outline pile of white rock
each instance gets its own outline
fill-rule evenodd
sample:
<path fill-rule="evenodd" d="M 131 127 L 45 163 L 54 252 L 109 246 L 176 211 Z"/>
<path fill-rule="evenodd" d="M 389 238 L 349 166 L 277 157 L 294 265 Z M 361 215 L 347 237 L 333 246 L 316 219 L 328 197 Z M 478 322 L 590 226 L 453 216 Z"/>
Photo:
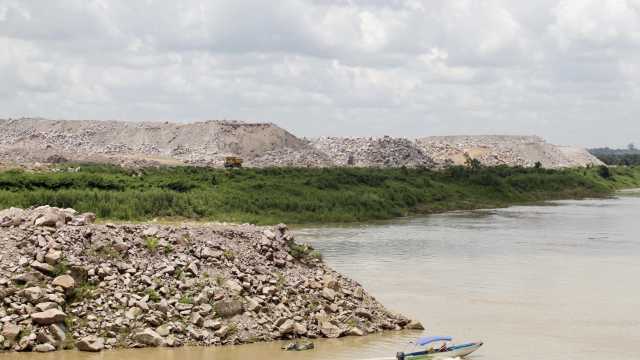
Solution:
<path fill-rule="evenodd" d="M 413 141 L 403 138 L 394 138 L 387 136 L 382 137 L 356 138 L 323 137 L 312 141 L 314 147 L 327 155 L 333 161 L 336 166 L 377 167 L 431 167 L 435 164 L 431 158 L 415 145 Z"/>

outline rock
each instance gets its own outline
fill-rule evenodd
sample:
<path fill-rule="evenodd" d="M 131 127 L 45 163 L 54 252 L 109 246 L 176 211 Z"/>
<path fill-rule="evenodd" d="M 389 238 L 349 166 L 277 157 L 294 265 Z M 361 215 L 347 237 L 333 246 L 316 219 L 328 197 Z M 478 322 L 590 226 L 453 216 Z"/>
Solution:
<path fill-rule="evenodd" d="M 365 335 L 364 331 L 357 327 L 353 327 L 348 331 L 348 335 L 353 336 L 363 336 Z"/>
<path fill-rule="evenodd" d="M 158 305 L 158 310 L 162 311 L 163 313 L 167 313 L 169 310 L 169 306 L 167 300 L 163 298 L 164 299 L 161 299 Z"/>
<path fill-rule="evenodd" d="M 0 227 L 4 227 L 17 226 L 21 224 L 24 220 L 26 216 L 27 212 L 25 210 L 18 208 L 12 208 L 14 207 L 0 211 Z"/>
<path fill-rule="evenodd" d="M 43 214 L 34 220 L 34 225 L 36 226 L 59 227 L 63 226 L 66 222 L 66 215 L 62 211 L 52 208 L 48 210 Z"/>
<path fill-rule="evenodd" d="M 310 341 L 303 340 L 301 341 L 296 342 L 295 350 L 298 351 L 304 351 L 314 349 L 315 347 L 314 343 Z"/>
<path fill-rule="evenodd" d="M 330 276 L 328 275 L 324 277 L 324 286 L 331 289 L 335 291 L 338 291 L 340 287 L 340 286 L 337 280 L 332 276 Z"/>
<path fill-rule="evenodd" d="M 33 303 L 37 302 L 37 301 L 43 297 L 45 292 L 42 288 L 38 287 L 30 287 L 25 289 L 24 288 L 23 292 L 26 298 Z"/>
<path fill-rule="evenodd" d="M 58 309 L 58 304 L 54 302 L 44 302 L 42 303 L 38 303 L 36 306 L 37 309 L 41 312 L 52 309 Z"/>
<path fill-rule="evenodd" d="M 134 335 L 134 339 L 138 342 L 145 345 L 155 347 L 159 346 L 163 344 L 163 340 L 161 336 L 150 328 L 148 328 L 139 332 Z"/>
<path fill-rule="evenodd" d="M 45 277 L 42 273 L 34 271 L 33 271 L 18 275 L 13 278 L 13 281 L 20 285 L 34 285 L 40 282 L 44 281 Z"/>
<path fill-rule="evenodd" d="M 362 299 L 364 296 L 364 292 L 362 288 L 359 287 L 355 289 L 353 295 L 356 299 Z"/>
<path fill-rule="evenodd" d="M 267 239 L 271 240 L 275 240 L 276 236 L 276 234 L 272 231 L 268 229 L 266 230 L 264 230 L 263 233 Z"/>
<path fill-rule="evenodd" d="M 242 301 L 236 300 L 222 300 L 214 303 L 214 309 L 216 313 L 225 318 L 232 317 L 243 312 L 244 310 Z"/>
<path fill-rule="evenodd" d="M 258 301 L 252 298 L 248 297 L 246 298 L 247 304 L 246 302 L 246 307 L 248 311 L 254 312 L 260 309 L 260 305 Z"/>
<path fill-rule="evenodd" d="M 156 328 L 156 330 L 157 334 L 163 337 L 165 337 L 169 335 L 171 331 L 171 326 L 167 324 L 165 324 Z"/>
<path fill-rule="evenodd" d="M 36 324 L 43 325 L 48 325 L 63 322 L 66 317 L 65 313 L 57 309 L 50 309 L 45 311 L 31 314 L 31 318 Z"/>
<path fill-rule="evenodd" d="M 281 349 L 287 351 L 291 351 L 295 350 L 296 346 L 296 344 L 295 342 L 291 342 L 282 346 Z"/>
<path fill-rule="evenodd" d="M 362 308 L 359 308 L 355 310 L 355 315 L 368 320 L 370 321 L 373 319 L 373 315 L 368 311 Z"/>
<path fill-rule="evenodd" d="M 55 273 L 55 268 L 52 266 L 46 263 L 42 263 L 38 261 L 33 261 L 30 265 L 33 269 L 37 270 L 47 275 L 50 275 Z"/>
<path fill-rule="evenodd" d="M 176 309 L 176 310 L 181 311 L 190 310 L 193 308 L 193 304 L 179 303 L 175 305 Z"/>
<path fill-rule="evenodd" d="M 41 344 L 57 344 L 57 342 L 53 337 L 52 335 L 47 333 L 43 331 L 38 331 L 36 336 L 36 341 Z"/>
<path fill-rule="evenodd" d="M 411 320 L 405 327 L 405 329 L 410 330 L 425 330 L 424 326 L 418 321 L 414 320 Z"/>
<path fill-rule="evenodd" d="M 243 289 L 242 285 L 237 282 L 233 280 L 227 280 L 224 285 L 225 287 L 226 288 L 233 292 L 238 294 L 242 292 L 244 290 Z"/>
<path fill-rule="evenodd" d="M 294 328 L 295 324 L 293 320 L 287 320 L 279 326 L 279 331 L 281 335 L 285 335 L 290 334 L 294 332 Z"/>
<path fill-rule="evenodd" d="M 72 217 L 72 218 L 67 224 L 71 226 L 83 226 L 94 223 L 96 219 L 96 215 L 94 213 L 88 212 L 89 213 L 85 213 Z"/>
<path fill-rule="evenodd" d="M 222 324 L 220 321 L 209 319 L 208 319 L 204 321 L 203 326 L 205 328 L 216 330 L 221 328 Z"/>
<path fill-rule="evenodd" d="M 322 297 L 330 301 L 334 301 L 336 296 L 336 292 L 332 289 L 325 287 L 322 291 Z"/>
<path fill-rule="evenodd" d="M 337 338 L 341 336 L 342 335 L 342 331 L 335 325 L 328 321 L 325 321 L 321 323 L 320 327 L 320 331 L 325 337 L 330 338 Z"/>
<path fill-rule="evenodd" d="M 294 326 L 294 330 L 295 334 L 300 335 L 298 336 L 303 336 L 307 334 L 308 330 L 306 325 L 298 323 L 297 322 Z"/>
<path fill-rule="evenodd" d="M 201 327 L 202 327 L 204 320 L 200 314 L 196 312 L 195 312 L 191 314 L 191 317 L 190 322 L 195 325 Z"/>
<path fill-rule="evenodd" d="M 18 325 L 11 323 L 5 323 L 2 329 L 2 333 L 1 334 L 5 339 L 6 340 L 10 341 L 14 341 L 20 333 L 21 329 L 22 328 Z"/>
<path fill-rule="evenodd" d="M 45 262 L 50 265 L 54 266 L 61 260 L 62 256 L 62 252 L 58 250 L 50 250 L 45 256 Z"/>
<path fill-rule="evenodd" d="M 83 338 L 76 342 L 76 347 L 79 351 L 90 352 L 99 352 L 103 350 L 105 346 L 103 338 L 92 335 Z"/>
<path fill-rule="evenodd" d="M 53 286 L 59 286 L 66 290 L 67 290 L 71 289 L 75 287 L 75 282 L 74 278 L 69 275 L 62 275 L 55 278 L 52 283 Z"/>
<path fill-rule="evenodd" d="M 281 349 L 287 351 L 301 351 L 310 350 L 315 348 L 315 346 L 313 342 L 309 341 L 302 340 L 302 341 L 293 342 L 283 345 Z"/>
<path fill-rule="evenodd" d="M 138 318 L 142 313 L 144 311 L 138 307 L 132 307 L 128 309 L 128 310 L 125 314 L 126 318 L 129 319 L 133 320 Z"/>
<path fill-rule="evenodd" d="M 36 352 L 43 353 L 55 351 L 56 349 L 54 346 L 48 343 L 44 343 L 46 344 L 40 344 L 35 346 L 33 349 Z"/>
<path fill-rule="evenodd" d="M 144 230 L 142 234 L 146 237 L 155 236 L 158 234 L 159 230 L 160 229 L 156 226 L 151 226 Z"/>
<path fill-rule="evenodd" d="M 60 324 L 53 324 L 49 326 L 49 330 L 54 339 L 56 340 L 58 347 L 66 341 L 66 334 L 63 328 Z"/>
<path fill-rule="evenodd" d="M 214 332 L 214 335 L 221 338 L 225 338 L 227 335 L 229 331 L 229 327 L 227 326 L 222 326 L 222 327 Z"/>
<path fill-rule="evenodd" d="M 164 340 L 165 346 L 170 347 L 178 347 L 182 346 L 182 342 L 174 337 L 173 335 L 170 335 Z"/>

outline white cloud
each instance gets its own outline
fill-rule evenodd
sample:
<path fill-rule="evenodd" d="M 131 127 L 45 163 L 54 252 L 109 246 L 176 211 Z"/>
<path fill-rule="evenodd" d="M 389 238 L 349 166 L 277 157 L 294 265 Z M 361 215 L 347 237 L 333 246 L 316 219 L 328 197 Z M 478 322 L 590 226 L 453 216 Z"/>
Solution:
<path fill-rule="evenodd" d="M 640 0 L 543 0 L 532 2 L 513 0 L 289 0 L 270 2 L 242 0 L 188 1 L 65 0 L 52 2 L 0 0 L 0 116 L 43 116 L 57 118 L 83 118 L 145 120 L 189 120 L 219 118 L 274 121 L 301 135 L 349 134 L 376 135 L 386 134 L 411 136 L 451 133 L 538 133 L 554 141 L 592 145 L 640 141 L 640 128 L 636 120 L 640 90 Z"/>

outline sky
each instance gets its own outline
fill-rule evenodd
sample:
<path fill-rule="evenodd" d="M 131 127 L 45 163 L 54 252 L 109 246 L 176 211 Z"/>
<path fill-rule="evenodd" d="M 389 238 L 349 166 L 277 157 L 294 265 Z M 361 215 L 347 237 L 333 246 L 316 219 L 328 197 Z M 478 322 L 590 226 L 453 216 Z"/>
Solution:
<path fill-rule="evenodd" d="M 186 122 L 213 119 L 229 119 L 275 123 L 300 136 L 401 136 L 412 137 L 455 134 L 537 134 L 554 143 L 587 146 L 623 146 L 640 138 L 640 0 L 423 0 L 281 0 L 277 1 L 215 0 L 209 1 L 101 0 L 0 0 L 0 118 L 41 117 L 56 119 L 83 119 Z"/>

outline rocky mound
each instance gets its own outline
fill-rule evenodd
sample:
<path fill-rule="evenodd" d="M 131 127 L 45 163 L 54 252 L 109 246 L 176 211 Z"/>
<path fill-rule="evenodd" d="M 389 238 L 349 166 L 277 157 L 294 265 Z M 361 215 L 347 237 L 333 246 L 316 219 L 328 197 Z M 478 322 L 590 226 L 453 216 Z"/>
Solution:
<path fill-rule="evenodd" d="M 240 156 L 247 167 L 275 167 L 282 166 L 305 167 L 347 166 L 366 167 L 429 167 L 464 163 L 467 156 L 478 159 L 485 165 L 534 166 L 538 161 L 546 168 L 576 167 L 602 163 L 583 149 L 552 145 L 535 136 L 451 136 L 427 137 L 414 140 L 388 137 L 374 138 L 349 138 L 325 137 L 309 141 L 297 137 L 273 124 L 226 121 L 212 121 L 182 124 L 151 122 L 140 123 L 113 121 L 61 121 L 37 119 L 18 119 L 14 120 L 0 120 L 0 165 L 17 164 L 32 166 L 36 163 L 59 163 L 69 161 L 107 162 L 130 166 L 173 165 L 187 164 L 201 166 L 222 167 L 226 156 Z"/>
<path fill-rule="evenodd" d="M 505 165 L 514 166 L 533 167 L 538 161 L 544 168 L 552 168 L 575 167 L 602 164 L 599 160 L 584 150 L 572 148 L 573 152 L 565 148 L 547 143 L 542 138 L 535 136 L 506 136 L 493 135 L 489 136 L 439 136 L 416 139 L 417 146 L 433 158 L 440 167 L 452 164 L 463 165 L 468 157 L 479 160 L 483 165 L 490 166 Z"/>
<path fill-rule="evenodd" d="M 0 139 L 0 159 L 22 163 L 32 162 L 91 161 L 104 161 L 128 164 L 187 164 L 217 166 L 222 166 L 225 156 L 234 155 L 249 160 L 259 157 L 270 151 L 286 149 L 295 150 L 312 150 L 307 143 L 275 125 L 266 123 L 247 123 L 228 121 L 210 121 L 184 124 L 144 122 L 140 123 L 113 121 L 75 121 L 32 119 L 19 119 L 15 120 L 0 120 L 0 131 L 4 135 Z"/>
<path fill-rule="evenodd" d="M 432 167 L 434 164 L 433 160 L 420 149 L 410 140 L 402 138 L 394 138 L 386 136 L 381 138 L 347 138 L 323 137 L 315 140 L 311 143 L 315 148 L 324 153 L 333 161 L 336 166 L 379 167 Z"/>
<path fill-rule="evenodd" d="M 87 351 L 99 351 L 105 348 L 128 347 L 235 344 L 298 337 L 338 337 L 348 335 L 363 335 L 380 331 L 422 327 L 401 316 L 389 312 L 355 282 L 333 271 L 308 247 L 296 244 L 292 233 L 283 225 L 267 228 L 217 225 L 177 226 L 91 224 L 94 214 L 76 214 L 75 210 L 40 207 L 26 210 L 14 208 L 0 212 L 0 346 L 0 350 L 33 351 L 43 352 L 72 347 Z"/>

